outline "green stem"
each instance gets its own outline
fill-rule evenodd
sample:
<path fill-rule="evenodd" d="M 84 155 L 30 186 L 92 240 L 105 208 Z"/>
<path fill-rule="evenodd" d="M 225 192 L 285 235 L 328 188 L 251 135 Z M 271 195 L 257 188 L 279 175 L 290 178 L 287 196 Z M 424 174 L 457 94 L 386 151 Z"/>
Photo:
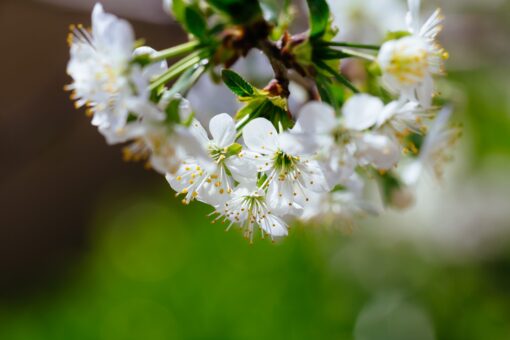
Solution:
<path fill-rule="evenodd" d="M 187 69 L 191 67 L 197 63 L 201 60 L 201 51 L 196 51 L 185 57 L 174 64 L 164 73 L 154 80 L 149 87 L 151 91 L 168 82 L 179 75 Z"/>
<path fill-rule="evenodd" d="M 376 59 L 376 57 L 372 55 L 344 48 L 345 49 L 341 49 L 337 52 L 345 53 L 344 54 L 368 60 L 369 61 L 375 61 Z"/>
<path fill-rule="evenodd" d="M 360 44 L 354 43 L 340 42 L 336 42 L 333 41 L 329 42 L 324 42 L 325 45 L 332 46 L 347 47 L 363 49 L 378 50 L 380 49 L 380 46 L 374 45 Z"/>
<path fill-rule="evenodd" d="M 318 66 L 326 71 L 331 75 L 338 81 L 355 93 L 360 93 L 360 91 L 345 77 L 325 63 L 321 61 L 318 61 L 317 64 Z"/>
<path fill-rule="evenodd" d="M 191 86 L 197 81 L 207 68 L 206 64 L 203 64 L 206 59 L 202 59 L 198 64 L 196 64 L 191 68 L 189 68 L 185 71 L 182 74 L 173 85 L 169 91 L 169 94 L 172 96 L 177 93 L 183 94 L 188 91 Z"/>
<path fill-rule="evenodd" d="M 157 52 L 152 55 L 151 56 L 151 61 L 154 62 L 161 61 L 166 59 L 175 57 L 186 53 L 191 51 L 196 47 L 199 45 L 199 41 L 189 41 L 189 42 L 179 45 L 166 49 Z"/>

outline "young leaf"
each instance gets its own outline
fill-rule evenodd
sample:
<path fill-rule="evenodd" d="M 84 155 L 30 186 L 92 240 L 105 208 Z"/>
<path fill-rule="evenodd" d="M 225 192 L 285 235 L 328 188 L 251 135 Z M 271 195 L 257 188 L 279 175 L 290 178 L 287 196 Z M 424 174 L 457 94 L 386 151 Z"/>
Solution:
<path fill-rule="evenodd" d="M 172 0 L 172 4 L 171 6 L 172 12 L 175 18 L 179 23 L 184 24 L 185 22 L 185 14 L 186 4 L 184 0 Z"/>
<path fill-rule="evenodd" d="M 222 72 L 222 77 L 223 81 L 228 88 L 235 94 L 240 97 L 249 97 L 253 96 L 255 92 L 254 87 L 245 80 L 239 75 L 235 72 L 227 69 L 223 69 Z"/>
<path fill-rule="evenodd" d="M 236 120 L 241 120 L 245 117 L 248 116 L 252 116 L 255 111 L 263 104 L 268 100 L 268 99 L 264 97 L 260 97 L 250 101 L 243 107 L 238 111 L 235 117 Z"/>
<path fill-rule="evenodd" d="M 327 29 L 329 24 L 330 12 L 329 7 L 326 0 L 307 0 L 309 10 L 310 22 L 310 38 L 320 38 L 325 33 Z"/>
<path fill-rule="evenodd" d="M 191 6 L 185 7 L 185 20 L 188 31 L 201 41 L 206 39 L 207 35 L 207 24 L 205 18 L 197 8 Z"/>

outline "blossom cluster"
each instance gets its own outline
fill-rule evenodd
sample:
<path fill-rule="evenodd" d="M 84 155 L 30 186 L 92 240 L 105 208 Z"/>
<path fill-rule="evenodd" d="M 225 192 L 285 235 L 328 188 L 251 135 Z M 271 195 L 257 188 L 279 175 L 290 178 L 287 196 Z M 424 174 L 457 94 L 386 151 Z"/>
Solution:
<path fill-rule="evenodd" d="M 246 237 L 252 241 L 256 229 L 273 239 L 288 235 L 289 222 L 298 219 L 306 222 L 339 223 L 360 214 L 375 213 L 379 210 L 364 197 L 365 183 L 378 177 L 389 195 L 389 202 L 399 207 L 407 204 L 402 192 L 416 183 L 425 169 L 429 168 L 440 174 L 443 162 L 448 159 L 448 148 L 458 135 L 458 130 L 449 128 L 450 106 L 440 107 L 434 100 L 436 91 L 435 78 L 443 74 L 443 64 L 448 54 L 439 46 L 437 39 L 443 19 L 439 10 L 423 22 L 419 12 L 420 0 L 408 0 L 409 10 L 406 18 L 407 30 L 399 32 L 384 42 L 373 56 L 344 49 L 339 53 L 368 60 L 379 76 L 380 91 L 359 91 L 341 74 L 334 76 L 348 84 L 341 106 L 319 97 L 307 100 L 297 112 L 290 112 L 285 99 L 284 82 L 273 82 L 264 89 L 257 89 L 237 75 L 225 82 L 246 106 L 240 112 L 220 113 L 210 118 L 207 128 L 194 117 L 194 111 L 186 97 L 186 90 L 207 70 L 216 67 L 214 58 L 201 47 L 207 39 L 197 26 L 185 26 L 195 37 L 188 44 L 162 51 L 139 45 L 128 22 L 104 11 L 99 3 L 93 8 L 91 29 L 72 25 L 69 40 L 71 58 L 66 69 L 73 81 L 67 87 L 78 108 L 85 105 L 92 121 L 109 144 L 125 143 L 124 154 L 126 159 L 146 161 L 147 165 L 163 175 L 185 205 L 196 199 L 213 207 L 213 220 L 241 227 Z M 166 59 L 182 52 L 191 54 L 172 66 L 168 65 Z M 286 67 L 301 70 L 297 63 L 281 62 Z M 315 27 L 312 21 L 310 44 L 314 46 Z M 165 85 L 177 75 L 181 75 L 171 88 Z M 276 46 L 282 47 L 286 41 L 282 39 Z M 275 69 L 275 79 L 282 79 Z"/>

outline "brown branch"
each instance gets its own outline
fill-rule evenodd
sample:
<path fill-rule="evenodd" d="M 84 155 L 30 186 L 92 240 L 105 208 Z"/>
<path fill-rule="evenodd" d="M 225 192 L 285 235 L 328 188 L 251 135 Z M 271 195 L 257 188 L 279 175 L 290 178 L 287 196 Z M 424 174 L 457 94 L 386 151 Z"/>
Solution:
<path fill-rule="evenodd" d="M 269 60 L 272 67 L 275 75 L 275 79 L 278 83 L 281 88 L 282 93 L 280 95 L 283 97 L 288 98 L 290 94 L 289 87 L 289 73 L 287 67 L 282 60 L 280 51 L 278 47 L 267 39 L 266 39 L 259 42 L 258 46 L 262 52 L 266 55 Z"/>

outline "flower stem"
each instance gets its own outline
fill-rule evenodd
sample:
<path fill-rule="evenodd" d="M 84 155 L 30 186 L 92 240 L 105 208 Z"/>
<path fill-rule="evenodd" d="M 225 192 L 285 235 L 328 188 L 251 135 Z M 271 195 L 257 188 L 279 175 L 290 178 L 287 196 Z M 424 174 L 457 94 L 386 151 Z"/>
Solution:
<path fill-rule="evenodd" d="M 151 56 L 151 61 L 154 62 L 160 61 L 181 55 L 191 51 L 196 47 L 199 45 L 199 41 L 189 41 L 189 42 L 159 51 L 155 53 Z"/>
<path fill-rule="evenodd" d="M 360 44 L 354 43 L 340 42 L 336 42 L 332 41 L 330 42 L 326 42 L 323 44 L 330 46 L 348 47 L 355 48 L 363 49 L 378 50 L 380 49 L 380 46 L 374 45 Z"/>
<path fill-rule="evenodd" d="M 343 48 L 338 51 L 344 54 L 368 60 L 369 61 L 375 61 L 376 59 L 377 58 L 372 55 L 348 49 Z"/>
<path fill-rule="evenodd" d="M 198 63 L 201 59 L 202 51 L 196 51 L 180 60 L 174 64 L 166 71 L 152 82 L 149 87 L 151 91 L 168 82 L 179 75 L 187 69 Z"/>
<path fill-rule="evenodd" d="M 335 70 L 325 63 L 321 61 L 318 61 L 317 64 L 318 66 L 326 71 L 338 81 L 355 93 L 359 93 L 360 91 L 344 76 Z"/>

